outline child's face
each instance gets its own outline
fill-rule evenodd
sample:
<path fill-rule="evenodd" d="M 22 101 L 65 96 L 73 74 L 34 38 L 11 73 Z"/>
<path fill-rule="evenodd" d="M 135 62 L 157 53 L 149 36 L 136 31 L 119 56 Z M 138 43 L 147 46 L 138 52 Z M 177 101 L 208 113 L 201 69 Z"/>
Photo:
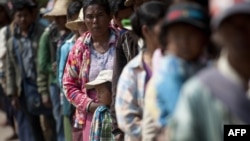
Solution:
<path fill-rule="evenodd" d="M 95 87 L 97 94 L 97 98 L 99 102 L 105 105 L 110 105 L 112 101 L 112 95 L 110 90 L 108 90 L 108 88 L 105 84 L 101 84 L 96 86 Z"/>
<path fill-rule="evenodd" d="M 195 27 L 187 24 L 179 23 L 181 24 L 176 24 L 172 26 L 170 26 L 167 36 L 167 41 L 168 45 L 167 48 L 167 52 L 170 52 L 186 60 L 191 61 L 198 59 L 200 57 L 207 42 L 206 36 L 202 31 Z"/>

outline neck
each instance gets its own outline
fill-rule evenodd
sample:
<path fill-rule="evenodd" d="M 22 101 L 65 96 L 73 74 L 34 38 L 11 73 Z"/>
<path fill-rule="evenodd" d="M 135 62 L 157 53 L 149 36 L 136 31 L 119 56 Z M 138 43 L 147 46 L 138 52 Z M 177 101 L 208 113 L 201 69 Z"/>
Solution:
<path fill-rule="evenodd" d="M 110 32 L 108 31 L 106 32 L 100 36 L 96 36 L 92 35 L 92 38 L 93 42 L 105 43 L 105 42 L 109 41 L 109 36 Z"/>
<path fill-rule="evenodd" d="M 247 89 L 248 87 L 248 85 L 250 77 L 250 67 L 249 60 L 242 59 L 239 57 L 233 57 L 233 56 L 229 54 L 228 59 L 230 64 L 240 76 L 242 78 L 244 87 L 245 88 Z"/>
<path fill-rule="evenodd" d="M 143 57 L 144 62 L 148 65 L 151 70 L 152 70 L 152 60 L 153 54 L 156 48 L 151 47 L 147 46 L 146 47 L 146 48 L 144 52 Z"/>

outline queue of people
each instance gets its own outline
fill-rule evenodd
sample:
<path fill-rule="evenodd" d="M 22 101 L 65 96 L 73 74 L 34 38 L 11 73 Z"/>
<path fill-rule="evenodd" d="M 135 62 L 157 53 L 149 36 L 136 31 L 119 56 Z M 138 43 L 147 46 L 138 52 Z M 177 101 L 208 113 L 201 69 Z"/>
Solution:
<path fill-rule="evenodd" d="M 6 113 L 7 121 L 0 126 L 12 126 L 13 134 L 7 140 L 18 139 L 22 141 L 202 141 L 222 141 L 224 136 L 224 125 L 241 125 L 250 124 L 250 115 L 248 111 L 250 107 L 250 23 L 250 0 L 244 0 L 48 0 L 46 10 L 39 11 L 40 6 L 37 0 L 2 0 L 0 5 L 0 108 Z"/>

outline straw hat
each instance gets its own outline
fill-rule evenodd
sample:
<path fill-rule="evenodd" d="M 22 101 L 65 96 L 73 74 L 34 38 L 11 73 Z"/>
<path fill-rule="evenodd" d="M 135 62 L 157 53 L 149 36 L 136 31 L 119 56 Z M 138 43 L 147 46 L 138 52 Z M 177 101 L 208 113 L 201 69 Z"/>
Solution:
<path fill-rule="evenodd" d="M 69 5 L 71 2 L 71 0 L 56 0 L 53 8 L 51 11 L 44 15 L 45 18 L 50 17 L 58 16 L 62 16 L 67 15 L 67 9 Z"/>
<path fill-rule="evenodd" d="M 102 70 L 98 75 L 95 80 L 92 81 L 85 84 L 85 86 L 87 89 L 91 89 L 95 87 L 97 85 L 104 84 L 102 83 L 108 82 L 112 82 L 113 70 Z"/>
<path fill-rule="evenodd" d="M 76 20 L 67 22 L 65 25 L 68 29 L 73 30 L 78 30 L 80 27 L 79 28 L 80 24 L 80 23 L 84 23 L 84 19 L 83 10 L 83 7 L 80 11 L 78 18 Z"/>

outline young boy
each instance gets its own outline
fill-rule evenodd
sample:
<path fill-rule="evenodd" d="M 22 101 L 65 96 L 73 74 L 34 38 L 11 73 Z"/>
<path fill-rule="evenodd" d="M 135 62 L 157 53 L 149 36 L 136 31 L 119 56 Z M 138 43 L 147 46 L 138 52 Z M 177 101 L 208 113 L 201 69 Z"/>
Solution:
<path fill-rule="evenodd" d="M 113 141 L 114 139 L 114 135 L 113 137 L 111 126 L 112 128 L 112 121 L 109 109 L 110 106 L 112 101 L 112 88 L 111 90 L 112 84 L 112 79 L 113 71 L 111 70 L 105 70 L 101 71 L 95 80 L 88 83 L 86 83 L 86 88 L 89 89 L 95 88 L 95 89 L 97 93 L 97 98 L 99 102 L 100 103 L 104 105 L 98 107 L 95 112 L 93 118 L 91 126 L 90 136 L 89 140 L 94 141 Z"/>

